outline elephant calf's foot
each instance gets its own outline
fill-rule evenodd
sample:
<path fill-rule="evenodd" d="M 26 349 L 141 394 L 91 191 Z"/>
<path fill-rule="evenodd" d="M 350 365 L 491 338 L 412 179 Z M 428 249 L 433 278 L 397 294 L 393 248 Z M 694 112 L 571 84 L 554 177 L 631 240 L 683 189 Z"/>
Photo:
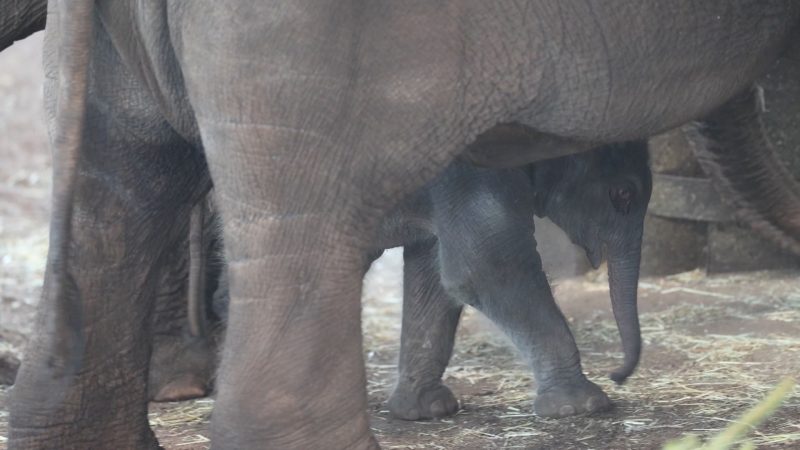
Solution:
<path fill-rule="evenodd" d="M 419 420 L 446 417 L 455 414 L 459 408 L 458 402 L 449 388 L 442 384 L 438 384 L 432 387 L 417 389 L 407 386 L 398 385 L 388 401 L 389 410 L 392 416 L 404 420 Z"/>
<path fill-rule="evenodd" d="M 581 414 L 598 412 L 610 409 L 612 405 L 611 401 L 598 385 L 584 379 L 568 384 L 559 384 L 539 391 L 534 403 L 534 410 L 536 414 L 543 417 L 558 418 Z"/>

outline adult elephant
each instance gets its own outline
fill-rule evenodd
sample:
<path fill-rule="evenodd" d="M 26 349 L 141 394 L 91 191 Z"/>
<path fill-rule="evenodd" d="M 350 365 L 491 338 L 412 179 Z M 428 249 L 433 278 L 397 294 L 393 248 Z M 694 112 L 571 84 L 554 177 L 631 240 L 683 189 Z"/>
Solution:
<path fill-rule="evenodd" d="M 601 143 L 642 138 L 706 114 L 743 89 L 776 58 L 797 27 L 800 5 L 791 0 L 627 1 L 429 2 L 239 2 L 191 1 L 138 2 L 53 0 L 48 28 L 47 94 L 56 159 L 52 237 L 40 318 L 52 331 L 37 337 L 27 355 L 11 399 L 10 448 L 155 448 L 157 444 L 146 420 L 146 375 L 152 292 L 165 252 L 186 235 L 186 217 L 212 181 L 219 197 L 231 281 L 229 327 L 222 358 L 212 430 L 216 448 L 377 448 L 366 414 L 359 299 L 365 254 L 384 213 L 439 172 L 476 139 L 498 145 L 473 147 L 470 158 L 491 165 L 517 164 L 585 150 Z"/>

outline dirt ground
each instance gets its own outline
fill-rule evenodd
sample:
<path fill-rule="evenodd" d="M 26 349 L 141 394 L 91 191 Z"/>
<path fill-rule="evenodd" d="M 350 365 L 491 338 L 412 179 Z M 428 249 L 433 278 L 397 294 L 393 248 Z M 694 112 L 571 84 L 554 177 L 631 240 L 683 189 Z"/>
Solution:
<path fill-rule="evenodd" d="M 571 325 L 581 351 L 585 372 L 608 392 L 616 406 L 612 411 L 597 415 L 558 420 L 541 419 L 531 413 L 535 389 L 531 374 L 506 340 L 479 314 L 469 310 L 460 329 L 455 354 L 444 379 L 460 400 L 463 409 L 452 419 L 411 423 L 389 418 L 385 403 L 393 384 L 399 341 L 402 260 L 396 249 L 377 262 L 368 275 L 364 296 L 365 359 L 367 363 L 369 402 L 373 429 L 385 449 L 475 449 L 498 448 L 555 449 L 656 449 L 666 440 L 688 432 L 704 435 L 724 427 L 760 398 L 785 375 L 800 375 L 800 282 L 796 273 L 759 273 L 710 277 L 696 271 L 665 278 L 643 279 L 640 285 L 640 304 L 645 345 L 642 365 L 626 385 L 617 388 L 606 375 L 621 362 L 617 332 L 610 314 L 606 279 L 600 274 L 555 280 L 555 294 Z M 21 347 L 31 330 L 33 310 L 39 296 L 46 253 L 50 163 L 41 104 L 40 36 L 36 36 L 0 54 L 0 357 L 21 356 Z M 208 449 L 208 425 L 213 399 L 151 406 L 151 423 L 166 449 Z M 796 394 L 753 436 L 760 449 L 800 448 L 800 395 Z M 0 386 L 0 448 L 4 448 L 7 431 L 6 386 Z"/>

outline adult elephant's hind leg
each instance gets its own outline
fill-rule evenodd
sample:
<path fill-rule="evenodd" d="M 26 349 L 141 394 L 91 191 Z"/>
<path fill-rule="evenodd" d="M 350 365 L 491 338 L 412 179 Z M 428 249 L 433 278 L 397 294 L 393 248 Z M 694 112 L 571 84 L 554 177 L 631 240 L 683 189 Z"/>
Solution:
<path fill-rule="evenodd" d="M 178 137 L 160 115 L 153 102 L 111 49 L 109 41 L 98 31 L 95 35 L 95 51 L 104 57 L 92 59 L 88 81 L 90 94 L 82 117 L 59 117 L 52 134 L 59 137 L 76 122 L 84 128 L 75 134 L 84 136 L 66 145 L 57 137 L 54 143 L 54 197 L 51 237 L 43 294 L 33 335 L 10 398 L 10 449 L 137 449 L 158 447 L 147 421 L 147 378 L 151 347 L 152 313 L 156 285 L 167 255 L 187 233 L 190 208 L 209 186 L 203 157 Z M 64 87 L 62 78 L 49 71 L 45 92 L 52 93 Z M 55 19 L 46 45 L 52 45 L 58 23 Z M 55 116 L 55 101 L 48 95 L 50 117 Z"/>
<path fill-rule="evenodd" d="M 38 311 L 38 326 L 27 351 L 11 397 L 10 448 L 48 448 L 71 449 L 102 448 L 155 448 L 157 444 L 147 422 L 147 378 L 151 345 L 153 298 L 164 256 L 186 232 L 195 179 L 203 173 L 202 159 L 194 156 L 190 148 L 178 144 L 165 148 L 132 135 L 104 118 L 100 111 L 90 108 L 88 119 L 94 126 L 75 168 L 78 174 L 72 203 L 54 208 L 53 227 L 66 220 L 70 221 L 66 234 L 57 236 L 55 242 L 66 241 L 65 246 L 51 245 L 43 295 Z M 67 321 L 60 306 L 70 302 L 81 305 L 80 330 L 84 347 L 77 374 L 71 375 L 68 363 L 60 362 L 62 352 L 56 329 Z M 58 177 L 54 181 L 56 191 L 65 188 Z"/>
<path fill-rule="evenodd" d="M 441 380 L 451 356 L 456 332 L 462 308 L 461 304 L 454 302 L 445 292 L 440 279 L 436 254 L 438 249 L 435 239 L 404 248 L 404 292 L 402 332 L 397 384 L 388 402 L 388 406 L 392 415 L 400 419 L 411 420 L 438 418 L 455 414 L 458 410 L 458 402 L 451 391 Z"/>

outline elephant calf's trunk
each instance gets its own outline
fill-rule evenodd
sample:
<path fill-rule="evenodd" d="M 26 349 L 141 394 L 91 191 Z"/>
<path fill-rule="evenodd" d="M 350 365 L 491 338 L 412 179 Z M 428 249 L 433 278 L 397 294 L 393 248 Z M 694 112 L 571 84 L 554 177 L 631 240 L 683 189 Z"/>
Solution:
<path fill-rule="evenodd" d="M 635 250 L 627 252 L 620 256 L 618 252 L 611 250 L 608 263 L 609 281 L 612 307 L 620 335 L 624 356 L 624 364 L 610 374 L 610 378 L 618 384 L 622 384 L 634 371 L 638 364 L 641 352 L 641 338 L 637 304 L 637 292 L 639 275 L 640 255 L 640 245 Z"/>

